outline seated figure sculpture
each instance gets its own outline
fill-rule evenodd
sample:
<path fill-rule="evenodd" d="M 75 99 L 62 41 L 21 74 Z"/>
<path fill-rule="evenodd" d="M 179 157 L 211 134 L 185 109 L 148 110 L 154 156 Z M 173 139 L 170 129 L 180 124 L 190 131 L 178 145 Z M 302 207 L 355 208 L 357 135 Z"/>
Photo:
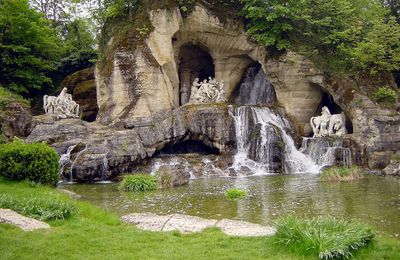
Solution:
<path fill-rule="evenodd" d="M 209 80 L 203 80 L 201 83 L 197 77 L 192 84 L 191 90 L 191 94 L 189 103 L 195 104 L 219 102 L 220 103 L 226 102 L 224 87 L 223 82 L 218 82 L 213 78 L 209 77 Z"/>
<path fill-rule="evenodd" d="M 45 95 L 43 98 L 43 108 L 46 114 L 52 115 L 56 116 L 57 119 L 74 118 L 79 118 L 79 104 L 72 100 L 72 95 L 67 93 L 67 89 L 65 88 L 64 88 L 58 97 Z"/>
<path fill-rule="evenodd" d="M 312 128 L 314 133 L 313 137 L 341 137 L 347 133 L 345 125 L 345 117 L 344 113 L 332 115 L 327 107 L 322 107 L 322 115 L 317 117 L 311 117 L 310 124 Z"/>

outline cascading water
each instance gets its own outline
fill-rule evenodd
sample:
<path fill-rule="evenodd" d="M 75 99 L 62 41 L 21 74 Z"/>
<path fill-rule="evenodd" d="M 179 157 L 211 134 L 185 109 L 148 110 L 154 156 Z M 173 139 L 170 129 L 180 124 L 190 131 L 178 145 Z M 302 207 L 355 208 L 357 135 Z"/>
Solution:
<path fill-rule="evenodd" d="M 322 168 L 334 165 L 339 160 L 344 167 L 352 167 L 352 154 L 350 148 L 344 148 L 342 139 L 322 138 L 303 138 L 302 147 L 300 150 L 304 153 L 310 156 L 312 160 Z"/>
<path fill-rule="evenodd" d="M 70 161 L 71 157 L 71 153 L 73 150 L 77 145 L 73 145 L 69 147 L 68 148 L 66 153 L 61 155 L 60 158 L 59 162 L 60 166 L 60 174 L 59 172 L 60 177 L 63 176 L 64 169 L 67 164 L 72 162 Z"/>
<path fill-rule="evenodd" d="M 298 151 L 291 136 L 287 132 L 290 128 L 288 121 L 275 113 L 270 108 L 262 108 L 250 106 L 243 106 L 235 109 L 235 111 L 231 111 L 231 115 L 234 117 L 235 121 L 237 144 L 237 151 L 232 168 L 239 173 L 248 168 L 252 174 L 257 175 L 276 173 L 273 169 L 274 153 L 276 153 L 277 146 L 281 151 L 284 159 L 284 163 L 283 167 L 285 172 L 298 173 L 303 172 L 314 173 L 318 173 L 320 167 L 314 163 L 310 157 Z M 258 134 L 254 131 L 256 126 L 258 126 Z"/>

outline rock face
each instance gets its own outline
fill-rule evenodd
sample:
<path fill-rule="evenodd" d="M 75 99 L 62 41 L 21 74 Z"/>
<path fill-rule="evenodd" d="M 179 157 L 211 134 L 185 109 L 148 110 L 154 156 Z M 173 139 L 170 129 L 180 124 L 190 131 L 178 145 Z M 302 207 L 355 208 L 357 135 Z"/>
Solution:
<path fill-rule="evenodd" d="M 29 135 L 31 127 L 32 120 L 32 116 L 31 112 L 29 108 L 17 102 L 12 102 L 7 104 L 5 108 L 0 111 L 0 127 L 1 131 L 0 132 L 4 134 L 7 138 L 20 137 L 25 137 Z"/>
<path fill-rule="evenodd" d="M 209 105 L 197 105 L 185 106 L 175 110 L 161 111 L 150 117 L 118 122 L 111 126 L 106 126 L 94 123 L 87 123 L 78 119 L 66 119 L 58 121 L 51 120 L 47 117 L 36 118 L 36 121 L 43 121 L 36 126 L 27 140 L 31 142 L 38 141 L 46 141 L 61 154 L 65 154 L 69 147 L 73 147 L 70 156 L 70 163 L 64 167 L 65 178 L 82 181 L 89 181 L 107 179 L 126 173 L 134 172 L 137 166 L 156 152 L 168 145 L 189 140 L 196 140 L 221 151 L 228 151 L 232 149 L 235 142 L 235 134 L 233 118 L 228 113 L 227 106 Z"/>
<path fill-rule="evenodd" d="M 97 99 L 96 84 L 94 72 L 94 66 L 86 69 L 76 72 L 64 79 L 60 86 L 68 88 L 68 93 L 71 93 L 73 100 L 79 104 L 82 114 L 81 118 L 86 121 L 91 122 L 95 121 L 98 112 Z"/>

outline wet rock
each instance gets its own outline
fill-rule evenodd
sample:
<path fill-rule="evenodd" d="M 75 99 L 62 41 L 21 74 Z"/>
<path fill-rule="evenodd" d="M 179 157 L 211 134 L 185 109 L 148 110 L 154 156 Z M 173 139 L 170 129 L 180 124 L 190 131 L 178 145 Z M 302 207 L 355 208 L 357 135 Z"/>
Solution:
<path fill-rule="evenodd" d="M 24 231 L 31 231 L 39 229 L 50 229 L 50 227 L 47 223 L 30 218 L 21 215 L 9 209 L 0 209 L 0 223 L 4 223 L 14 225 L 18 227 Z"/>

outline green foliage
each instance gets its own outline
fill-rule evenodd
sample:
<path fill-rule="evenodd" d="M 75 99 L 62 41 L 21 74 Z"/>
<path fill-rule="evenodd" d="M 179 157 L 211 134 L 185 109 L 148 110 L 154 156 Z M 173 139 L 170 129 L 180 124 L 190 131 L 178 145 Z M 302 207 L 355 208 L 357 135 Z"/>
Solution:
<path fill-rule="evenodd" d="M 395 103 L 397 100 L 398 93 L 394 90 L 388 87 L 380 87 L 374 95 L 375 100 L 380 103 L 384 103 L 391 104 Z"/>
<path fill-rule="evenodd" d="M 16 102 L 26 107 L 28 107 L 30 106 L 30 102 L 21 96 L 10 91 L 0 86 L 0 111 L 4 109 L 7 105 L 11 103 Z"/>
<path fill-rule="evenodd" d="M 38 143 L 28 144 L 18 140 L 11 143 L 2 145 L 0 147 L 0 175 L 6 179 L 18 181 L 27 180 L 43 184 L 54 185 L 59 181 L 59 156 L 55 150 L 43 143 Z"/>
<path fill-rule="evenodd" d="M 237 199 L 246 197 L 247 195 L 246 191 L 239 189 L 235 188 L 231 188 L 226 191 L 225 196 L 226 197 L 229 199 Z"/>
<path fill-rule="evenodd" d="M 167 170 L 162 170 L 164 171 L 158 171 L 156 174 L 156 176 L 158 188 L 162 189 L 166 189 L 174 187 L 173 186 L 173 176 L 172 172 Z"/>
<path fill-rule="evenodd" d="M 152 191 L 157 189 L 157 180 L 154 176 L 143 174 L 137 174 L 133 175 L 125 175 L 119 185 L 119 189 L 122 190 L 132 192 L 137 192 Z"/>
<path fill-rule="evenodd" d="M 50 22 L 43 17 L 43 15 L 30 8 L 27 0 L 4 0 L 0 2 L 0 84 L 7 89 L 19 94 L 27 95 L 29 92 L 46 87 L 51 87 L 52 83 L 51 78 L 47 75 L 56 68 L 56 61 L 60 56 L 60 42 L 55 30 L 51 28 Z"/>
<path fill-rule="evenodd" d="M 354 166 L 350 168 L 344 167 L 332 167 L 325 170 L 319 176 L 321 180 L 328 181 L 348 181 L 355 180 L 363 178 L 363 174 L 361 169 L 356 166 Z"/>
<path fill-rule="evenodd" d="M 277 243 L 292 251 L 308 256 L 317 256 L 321 259 L 335 259 L 348 258 L 352 256 L 352 251 L 365 246 L 373 239 L 374 233 L 368 225 L 354 221 L 349 221 L 332 218 L 324 218 L 302 219 L 292 216 L 280 219 L 277 223 L 277 230 L 276 239 Z"/>
<path fill-rule="evenodd" d="M 62 197 L 57 194 L 53 193 L 48 193 L 41 196 L 21 197 L 17 197 L 6 194 L 0 194 L 0 208 L 11 209 L 25 216 L 28 216 L 36 219 L 45 221 L 52 220 L 62 220 L 70 217 L 77 212 L 77 207 L 75 203 Z"/>

